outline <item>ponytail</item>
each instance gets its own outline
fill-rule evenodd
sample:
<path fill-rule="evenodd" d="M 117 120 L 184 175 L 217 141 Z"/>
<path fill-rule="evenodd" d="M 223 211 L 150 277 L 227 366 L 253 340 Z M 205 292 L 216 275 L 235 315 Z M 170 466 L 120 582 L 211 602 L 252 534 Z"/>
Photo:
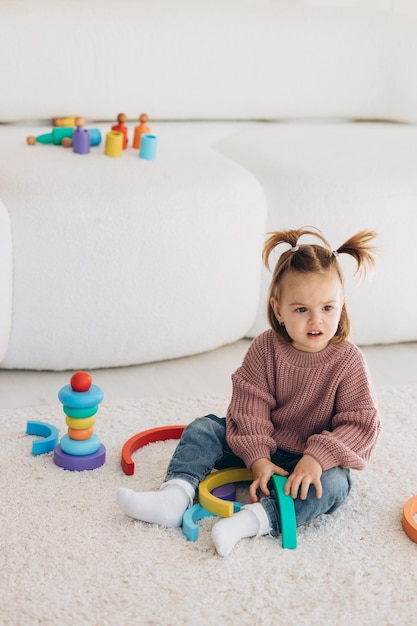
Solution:
<path fill-rule="evenodd" d="M 338 254 L 348 254 L 356 260 L 357 266 L 355 273 L 359 275 L 360 277 L 365 278 L 369 270 L 374 269 L 375 261 L 373 254 L 375 247 L 369 244 L 377 237 L 377 232 L 370 230 L 363 230 L 351 237 L 335 251 Z"/>

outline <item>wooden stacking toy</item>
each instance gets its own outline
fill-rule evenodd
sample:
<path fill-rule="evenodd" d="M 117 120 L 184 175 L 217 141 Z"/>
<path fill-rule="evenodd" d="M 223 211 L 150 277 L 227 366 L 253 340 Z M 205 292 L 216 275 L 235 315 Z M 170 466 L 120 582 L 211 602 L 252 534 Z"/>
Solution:
<path fill-rule="evenodd" d="M 75 121 L 75 127 L 73 132 L 72 139 L 73 152 L 79 154 L 88 154 L 90 151 L 91 140 L 90 135 L 90 131 L 84 127 L 84 118 L 78 117 Z"/>
<path fill-rule="evenodd" d="M 110 130 L 122 133 L 122 149 L 125 150 L 128 144 L 128 128 L 126 125 L 127 117 L 124 113 L 120 113 L 117 117 L 117 124 L 113 125 Z"/>
<path fill-rule="evenodd" d="M 28 145 L 35 145 L 36 143 L 45 144 L 62 145 L 67 148 L 73 144 L 73 135 L 75 131 L 81 133 L 81 128 L 84 123 L 84 119 L 80 117 L 77 120 L 77 125 L 74 127 L 69 127 L 65 126 L 52 128 L 51 132 L 46 133 L 36 136 L 32 135 L 28 136 L 26 140 Z M 89 145 L 94 146 L 100 145 L 102 138 L 101 131 L 96 128 L 88 129 Z M 87 130 L 82 129 L 83 133 Z"/>
<path fill-rule="evenodd" d="M 139 117 L 140 124 L 134 128 L 133 148 L 138 149 L 140 148 L 141 140 L 141 136 L 144 134 L 150 134 L 151 130 L 147 123 L 149 120 L 148 114 L 142 113 Z"/>
<path fill-rule="evenodd" d="M 67 126 L 72 127 L 76 126 L 76 122 L 77 116 L 69 116 L 65 117 L 57 117 L 53 118 L 52 123 L 53 127 L 62 127 L 64 126 L 69 127 Z"/>
<path fill-rule="evenodd" d="M 63 405 L 63 409 L 66 416 L 66 423 L 68 427 L 68 433 L 63 436 L 54 451 L 54 460 L 57 465 L 65 469 L 78 471 L 95 469 L 104 464 L 106 451 L 98 436 L 93 431 L 97 412 L 104 395 L 100 387 L 92 383 L 92 378 L 87 372 L 79 371 L 72 376 L 69 384 L 61 388 L 58 394 L 58 398 Z"/>

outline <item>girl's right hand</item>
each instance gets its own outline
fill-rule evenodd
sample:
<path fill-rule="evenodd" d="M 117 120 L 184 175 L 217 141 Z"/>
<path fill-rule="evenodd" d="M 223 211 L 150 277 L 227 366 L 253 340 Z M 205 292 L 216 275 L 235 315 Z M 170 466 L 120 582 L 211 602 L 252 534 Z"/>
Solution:
<path fill-rule="evenodd" d="M 259 458 L 252 464 L 251 469 L 254 479 L 249 488 L 249 493 L 252 504 L 253 503 L 259 502 L 258 491 L 261 491 L 264 495 L 269 496 L 270 492 L 268 488 L 268 483 L 273 474 L 277 474 L 283 476 L 288 476 L 289 473 L 282 468 L 274 464 L 267 458 Z"/>

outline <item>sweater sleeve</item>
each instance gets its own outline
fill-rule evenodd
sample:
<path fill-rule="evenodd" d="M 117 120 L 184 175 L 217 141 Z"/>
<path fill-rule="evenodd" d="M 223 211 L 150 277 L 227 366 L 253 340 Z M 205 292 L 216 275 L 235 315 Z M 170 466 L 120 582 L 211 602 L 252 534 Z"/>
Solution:
<path fill-rule="evenodd" d="M 378 440 L 381 428 L 381 423 L 373 389 L 362 354 L 358 349 L 354 362 L 350 363 L 345 374 L 338 387 L 335 402 L 335 413 L 333 417 L 331 429 L 312 435 L 308 438 L 304 454 L 309 454 L 319 462 L 324 470 L 339 466 L 360 470 L 364 469 Z"/>
<path fill-rule="evenodd" d="M 251 345 L 244 359 L 242 366 L 232 375 L 233 391 L 227 414 L 226 427 L 226 434 L 228 443 L 233 452 L 242 459 L 249 470 L 254 461 L 260 458 L 269 458 L 277 450 L 277 445 L 273 437 L 274 428 L 271 418 L 271 412 L 276 406 L 276 400 L 274 390 L 274 373 L 268 363 L 272 362 L 265 354 L 268 350 L 268 337 L 266 332 L 255 339 Z"/>

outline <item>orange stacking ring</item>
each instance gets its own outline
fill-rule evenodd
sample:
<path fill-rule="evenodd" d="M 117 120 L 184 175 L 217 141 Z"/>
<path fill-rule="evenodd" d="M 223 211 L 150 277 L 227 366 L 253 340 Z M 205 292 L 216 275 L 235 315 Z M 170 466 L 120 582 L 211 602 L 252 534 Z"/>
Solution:
<path fill-rule="evenodd" d="M 404 506 L 403 511 L 402 522 L 402 526 L 404 530 L 411 540 L 417 543 L 417 524 L 413 516 L 417 513 L 417 495 L 408 500 Z"/>
<path fill-rule="evenodd" d="M 93 432 L 93 428 L 91 427 L 87 429 L 78 430 L 70 427 L 68 429 L 68 435 L 71 439 L 80 441 L 88 439 L 92 436 Z"/>

